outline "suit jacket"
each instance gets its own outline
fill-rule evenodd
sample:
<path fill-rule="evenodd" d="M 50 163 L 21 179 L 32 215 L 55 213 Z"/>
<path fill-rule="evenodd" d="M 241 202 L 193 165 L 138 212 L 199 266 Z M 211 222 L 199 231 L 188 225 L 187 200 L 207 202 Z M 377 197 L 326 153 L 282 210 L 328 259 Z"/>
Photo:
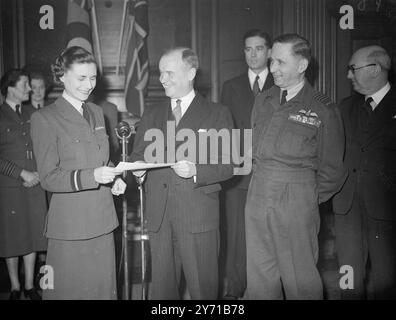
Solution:
<path fill-rule="evenodd" d="M 30 120 L 32 113 L 36 110 L 30 105 L 23 105 L 21 109 L 21 116 L 18 116 L 7 103 L 0 106 L 0 187 L 22 187 L 22 179 L 19 179 L 20 174 L 23 169 L 30 171 L 36 171 L 36 164 L 32 150 L 32 141 L 30 137 Z"/>
<path fill-rule="evenodd" d="M 254 95 L 251 88 L 248 76 L 248 72 L 245 73 L 227 81 L 223 85 L 221 102 L 230 109 L 233 117 L 235 128 L 243 130 L 244 129 L 251 129 L 251 114 L 255 99 Z M 247 175 L 245 176 L 236 176 L 232 179 L 226 182 L 227 186 L 231 186 L 246 189 L 248 189 L 251 175 Z M 269 72 L 263 87 L 262 91 L 268 90 L 270 88 L 274 85 L 273 77 L 271 73 Z M 241 131 L 241 138 L 240 142 L 241 150 L 242 152 L 244 147 L 243 135 Z"/>
<path fill-rule="evenodd" d="M 193 178 L 185 179 L 178 176 L 171 168 L 157 169 L 148 171 L 145 184 L 146 200 L 145 204 L 148 230 L 155 232 L 160 229 L 165 210 L 171 205 L 167 201 L 169 192 L 175 192 L 179 201 L 178 207 L 183 209 L 176 211 L 181 214 L 176 221 L 185 225 L 192 232 L 203 232 L 218 228 L 219 224 L 218 193 L 221 188 L 219 182 L 232 177 L 233 168 L 232 164 L 221 164 L 222 159 L 226 159 L 229 154 L 221 152 L 216 148 L 215 152 L 219 157 L 218 164 L 200 164 L 196 161 L 197 176 L 195 184 Z M 228 109 L 221 105 L 209 102 L 201 96 L 197 94 L 176 128 L 176 133 L 188 128 L 192 136 L 198 142 L 199 131 L 208 130 L 212 128 L 218 130 L 223 129 L 232 130 L 232 117 Z M 145 160 L 144 154 L 151 141 L 144 141 L 144 135 L 151 129 L 158 129 L 166 135 L 172 136 L 171 129 L 167 130 L 167 121 L 171 119 L 171 110 L 170 103 L 166 102 L 158 105 L 146 108 L 136 134 L 131 159 L 132 161 Z M 175 139 L 164 138 L 165 148 L 165 154 L 171 149 Z M 196 153 L 196 159 L 200 158 L 199 142 L 195 146 L 191 145 Z M 175 150 L 186 145 L 181 141 L 176 141 Z M 174 162 L 166 154 L 163 161 Z M 214 154 L 207 154 L 204 159 L 209 163 L 209 157 Z"/>
<path fill-rule="evenodd" d="M 354 95 L 344 100 L 340 105 L 341 113 L 346 131 L 346 141 L 345 164 L 349 171 L 349 175 L 340 192 L 333 198 L 333 207 L 336 214 L 346 214 L 350 211 L 359 183 L 361 186 L 362 194 L 369 216 L 375 219 L 390 220 L 396 220 L 396 91 L 393 87 L 385 96 L 373 112 L 370 119 L 372 123 L 368 130 L 367 138 L 363 138 L 359 133 L 359 122 L 360 112 L 365 98 L 361 95 Z"/>
<path fill-rule="evenodd" d="M 31 132 L 34 153 L 37 159 L 38 170 L 41 184 L 44 189 L 53 193 L 49 209 L 46 234 L 48 238 L 71 240 L 93 238 L 113 231 L 118 225 L 113 199 L 109 186 L 99 184 L 95 181 L 93 173 L 94 169 L 108 164 L 109 158 L 109 146 L 102 109 L 93 103 L 88 103 L 88 110 L 91 118 L 90 125 L 73 106 L 61 96 L 53 104 L 34 113 L 31 119 Z"/>

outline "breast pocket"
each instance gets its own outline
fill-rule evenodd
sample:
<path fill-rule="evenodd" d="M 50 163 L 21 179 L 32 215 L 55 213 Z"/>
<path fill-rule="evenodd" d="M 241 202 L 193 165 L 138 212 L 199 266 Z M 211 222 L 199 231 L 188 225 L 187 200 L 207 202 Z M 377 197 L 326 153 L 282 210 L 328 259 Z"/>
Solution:
<path fill-rule="evenodd" d="M 79 166 L 83 165 L 86 161 L 86 150 L 84 141 L 80 138 L 72 137 L 64 137 L 59 141 L 58 146 L 59 154 L 62 165 L 66 168 L 71 167 L 69 168 L 75 169 Z"/>
<path fill-rule="evenodd" d="M 279 135 L 276 144 L 276 153 L 280 156 L 285 156 L 291 158 L 307 158 L 312 157 L 316 155 L 317 147 L 317 137 L 318 131 L 317 127 L 309 125 L 288 120 Z"/>
<path fill-rule="evenodd" d="M 109 147 L 108 136 L 105 130 L 106 129 L 100 129 L 95 131 L 95 140 L 94 145 L 95 143 L 94 149 L 95 149 L 100 153 L 102 158 L 104 162 L 107 162 L 107 160 L 109 156 Z"/>

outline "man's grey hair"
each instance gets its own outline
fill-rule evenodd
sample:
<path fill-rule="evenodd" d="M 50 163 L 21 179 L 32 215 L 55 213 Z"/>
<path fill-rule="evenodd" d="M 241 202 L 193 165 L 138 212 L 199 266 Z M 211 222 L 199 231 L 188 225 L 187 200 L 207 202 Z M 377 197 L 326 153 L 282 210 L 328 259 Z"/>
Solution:
<path fill-rule="evenodd" d="M 192 68 L 194 68 L 198 70 L 199 66 L 199 62 L 197 54 L 190 48 L 186 47 L 176 47 L 168 50 L 162 55 L 165 56 L 175 52 L 181 52 L 183 62 L 190 66 Z"/>
<path fill-rule="evenodd" d="M 391 69 L 391 59 L 386 50 L 380 47 L 379 47 L 375 49 L 367 56 L 367 59 L 381 66 L 382 69 L 387 70 L 387 71 Z"/>

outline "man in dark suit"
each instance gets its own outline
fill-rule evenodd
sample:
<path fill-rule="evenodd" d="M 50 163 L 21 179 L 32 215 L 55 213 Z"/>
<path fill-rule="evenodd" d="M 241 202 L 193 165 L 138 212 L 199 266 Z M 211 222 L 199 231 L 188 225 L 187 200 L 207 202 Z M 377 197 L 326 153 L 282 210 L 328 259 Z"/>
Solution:
<path fill-rule="evenodd" d="M 342 290 L 343 298 L 359 299 L 370 298 L 378 299 L 389 298 L 396 298 L 396 171 L 396 92 L 388 81 L 388 72 L 391 68 L 391 60 L 384 48 L 377 46 L 370 46 L 359 49 L 353 54 L 348 67 L 348 77 L 351 81 L 356 94 L 344 100 L 340 106 L 346 134 L 346 143 L 345 164 L 349 171 L 349 175 L 340 193 L 334 197 L 333 204 L 335 215 L 336 248 L 340 266 L 347 265 L 353 267 L 353 287 Z"/>
<path fill-rule="evenodd" d="M 251 113 L 254 102 L 257 95 L 273 86 L 273 78 L 267 67 L 268 59 L 270 55 L 272 44 L 272 39 L 268 34 L 258 29 L 251 29 L 243 37 L 245 57 L 248 68 L 247 72 L 225 82 L 222 91 L 222 104 L 228 106 L 233 116 L 234 124 L 236 128 L 242 130 L 240 142 L 241 150 L 244 150 L 243 145 L 244 140 L 243 130 L 251 128 L 250 122 Z M 242 297 L 246 288 L 246 251 L 244 210 L 246 201 L 246 197 L 251 175 L 236 176 L 224 183 L 224 208 L 226 225 L 221 230 L 221 238 L 222 244 L 221 249 L 224 250 L 223 257 L 225 261 L 225 275 L 223 293 L 224 297 L 228 298 L 237 297 Z"/>
<path fill-rule="evenodd" d="M 162 152 L 166 154 L 162 161 L 170 163 L 177 161 L 172 167 L 147 171 L 145 208 L 150 241 L 152 273 L 151 299 L 179 299 L 179 285 L 182 270 L 185 277 L 188 290 L 192 299 L 216 299 L 218 292 L 219 203 L 218 194 L 222 186 L 218 183 L 231 177 L 233 170 L 226 152 L 218 152 L 224 148 L 212 147 L 208 148 L 200 144 L 202 136 L 209 134 L 211 139 L 210 129 L 229 131 L 232 127 L 232 118 L 228 109 L 221 105 L 209 102 L 193 90 L 193 83 L 198 67 L 198 57 L 190 48 L 176 48 L 165 53 L 159 61 L 160 79 L 166 94 L 170 99 L 164 103 L 147 108 L 144 113 L 135 138 L 132 156 L 132 161 L 154 162 L 148 154 L 150 142 L 147 136 L 156 132 L 162 132 L 165 144 Z M 176 140 L 171 131 L 184 137 L 189 136 L 187 142 Z M 187 147 L 188 155 L 181 151 Z M 207 149 L 211 151 L 209 155 L 204 154 Z M 218 158 L 218 162 L 212 162 L 213 158 Z M 156 150 L 157 157 L 162 150 Z M 144 172 L 134 172 L 139 176 Z M 198 143 L 192 143 L 195 138 Z"/>

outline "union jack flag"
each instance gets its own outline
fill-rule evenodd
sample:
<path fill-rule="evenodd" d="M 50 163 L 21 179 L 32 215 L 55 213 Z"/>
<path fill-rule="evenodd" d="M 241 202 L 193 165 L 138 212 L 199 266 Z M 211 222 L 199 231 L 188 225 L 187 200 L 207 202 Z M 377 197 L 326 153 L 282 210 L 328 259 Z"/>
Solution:
<path fill-rule="evenodd" d="M 149 75 L 149 68 L 147 45 L 146 40 L 149 31 L 148 20 L 148 1 L 142 0 L 130 0 L 128 4 L 128 13 L 129 27 L 127 35 L 127 51 L 125 71 L 125 101 L 127 110 L 135 115 L 140 116 L 143 114 L 144 108 L 144 98 L 146 94 Z"/>

